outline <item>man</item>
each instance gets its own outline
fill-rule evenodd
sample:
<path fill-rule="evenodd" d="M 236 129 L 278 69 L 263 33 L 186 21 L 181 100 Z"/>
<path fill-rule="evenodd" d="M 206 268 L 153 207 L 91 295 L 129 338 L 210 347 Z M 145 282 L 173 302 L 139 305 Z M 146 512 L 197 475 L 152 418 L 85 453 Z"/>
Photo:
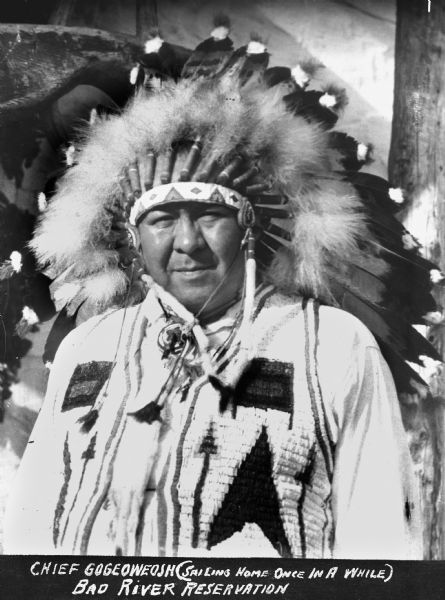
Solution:
<path fill-rule="evenodd" d="M 330 164 L 330 139 L 313 115 L 328 110 L 317 95 L 310 115 L 293 105 L 288 92 L 303 98 L 304 88 L 286 74 L 266 69 L 266 51 L 257 41 L 234 53 L 226 37 L 217 30 L 185 63 L 182 82 L 166 84 L 159 92 L 140 94 L 122 115 L 96 124 L 78 158 L 78 164 L 67 173 L 38 230 L 34 245 L 42 262 L 50 262 L 55 281 L 55 296 L 73 312 L 86 305 L 100 313 L 79 326 L 63 341 L 52 367 L 47 396 L 24 458 L 8 521 L 7 552 L 170 555 L 421 558 L 420 515 L 412 468 L 391 373 L 372 334 L 355 316 L 331 306 L 320 306 L 311 296 L 331 303 L 339 296 L 360 298 L 364 287 L 350 281 L 357 268 L 382 272 L 383 250 L 371 251 L 378 241 L 355 189 Z M 117 190 L 119 180 L 124 194 L 120 203 Z"/>

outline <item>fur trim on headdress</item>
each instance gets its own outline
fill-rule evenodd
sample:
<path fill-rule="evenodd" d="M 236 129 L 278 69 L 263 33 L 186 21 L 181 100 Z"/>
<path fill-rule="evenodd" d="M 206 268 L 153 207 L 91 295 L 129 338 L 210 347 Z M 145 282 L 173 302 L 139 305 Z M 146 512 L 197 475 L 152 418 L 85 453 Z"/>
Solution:
<path fill-rule="evenodd" d="M 360 252 L 358 245 L 359 239 L 366 239 L 367 229 L 363 215 L 357 211 L 357 199 L 350 185 L 333 179 L 326 181 L 319 181 L 315 187 L 302 196 L 292 199 L 298 211 L 294 220 L 293 237 L 293 251 L 292 262 L 294 266 L 294 281 L 299 293 L 331 302 L 329 273 L 333 265 L 337 266 L 345 263 Z M 271 278 L 281 289 L 287 285 L 280 277 L 280 264 L 275 263 Z"/>
<path fill-rule="evenodd" d="M 125 167 L 149 150 L 162 153 L 177 140 L 201 136 L 204 141 L 203 154 L 209 153 L 222 162 L 235 151 L 243 152 L 255 161 L 263 175 L 270 178 L 283 194 L 289 198 L 292 210 L 296 217 L 293 242 L 294 254 L 297 260 L 295 285 L 297 290 L 320 295 L 329 283 L 323 280 L 327 255 L 344 257 L 344 252 L 353 252 L 356 236 L 363 233 L 364 225 L 359 214 L 354 213 L 353 188 L 337 181 L 333 173 L 327 181 L 328 149 L 326 134 L 320 127 L 288 112 L 277 88 L 268 89 L 259 84 L 246 90 L 231 90 L 230 101 L 227 101 L 227 82 L 223 78 L 219 84 L 199 81 L 170 83 L 154 94 L 142 90 L 122 115 L 99 119 L 95 122 L 87 139 L 78 146 L 77 163 L 65 175 L 59 184 L 56 197 L 52 200 L 40 221 L 31 245 L 43 266 L 50 262 L 52 274 L 58 275 L 71 265 L 76 266 L 67 281 L 88 281 L 90 295 L 104 306 L 123 290 L 117 252 L 108 246 L 112 217 L 110 209 L 119 192 L 118 176 Z M 100 278 L 100 286 L 93 284 L 94 278 Z"/>

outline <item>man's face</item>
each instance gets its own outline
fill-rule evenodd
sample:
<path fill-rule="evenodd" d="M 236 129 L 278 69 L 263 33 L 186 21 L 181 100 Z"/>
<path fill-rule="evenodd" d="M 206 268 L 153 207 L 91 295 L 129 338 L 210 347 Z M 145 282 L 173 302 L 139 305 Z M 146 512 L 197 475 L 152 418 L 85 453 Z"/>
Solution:
<path fill-rule="evenodd" d="M 204 311 L 203 316 L 223 306 L 235 297 L 237 292 L 242 289 L 244 274 L 244 257 L 240 247 L 243 236 L 243 232 L 238 224 L 236 211 L 225 206 L 189 202 L 164 205 L 152 210 L 148 213 L 138 226 L 143 257 L 148 272 L 155 281 L 174 296 L 189 310 L 195 314 L 201 309 L 211 294 L 224 279 L 224 282 Z"/>

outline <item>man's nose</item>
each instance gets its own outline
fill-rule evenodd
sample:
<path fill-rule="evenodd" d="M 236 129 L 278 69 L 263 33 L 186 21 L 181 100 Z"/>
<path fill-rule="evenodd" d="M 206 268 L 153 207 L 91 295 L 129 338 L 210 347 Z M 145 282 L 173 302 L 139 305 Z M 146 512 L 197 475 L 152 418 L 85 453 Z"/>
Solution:
<path fill-rule="evenodd" d="M 179 218 L 176 226 L 173 247 L 175 251 L 190 254 L 197 250 L 205 247 L 205 242 L 199 223 L 186 214 L 182 214 Z"/>

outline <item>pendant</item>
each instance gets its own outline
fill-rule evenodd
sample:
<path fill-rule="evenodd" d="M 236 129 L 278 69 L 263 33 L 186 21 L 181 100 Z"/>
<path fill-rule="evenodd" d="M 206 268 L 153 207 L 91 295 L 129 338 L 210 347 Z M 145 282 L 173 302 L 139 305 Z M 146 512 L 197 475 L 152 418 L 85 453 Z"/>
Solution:
<path fill-rule="evenodd" d="M 158 345 L 162 352 L 162 359 L 166 358 L 171 355 L 176 356 L 182 352 L 184 356 L 189 353 L 192 347 L 191 333 L 185 330 L 184 325 L 177 323 L 169 323 L 160 332 L 158 338 Z"/>

